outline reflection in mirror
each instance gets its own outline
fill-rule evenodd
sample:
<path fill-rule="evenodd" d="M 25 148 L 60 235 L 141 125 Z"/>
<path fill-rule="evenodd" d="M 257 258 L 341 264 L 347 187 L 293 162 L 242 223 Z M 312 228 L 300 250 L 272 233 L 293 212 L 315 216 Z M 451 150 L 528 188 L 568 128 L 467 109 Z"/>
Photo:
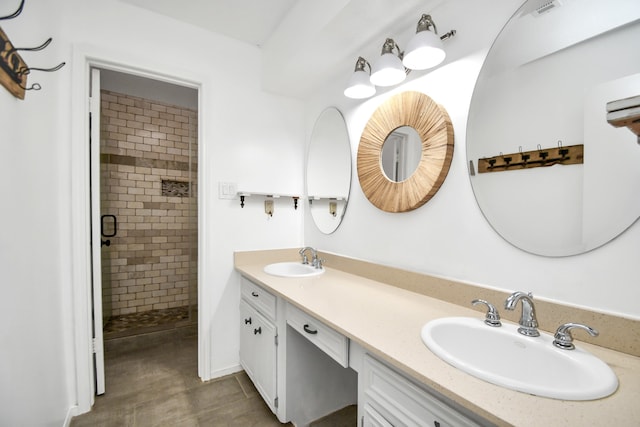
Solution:
<path fill-rule="evenodd" d="M 587 0 L 560 3 L 548 12 L 537 15 L 534 10 L 542 1 L 528 0 L 510 20 L 500 34 L 488 54 L 477 81 L 470 108 L 467 131 L 467 159 L 470 164 L 471 181 L 478 205 L 494 229 L 511 244 L 528 252 L 548 256 L 565 256 L 583 253 L 605 244 L 629 227 L 640 215 L 640 148 L 633 133 L 626 128 L 615 128 L 607 122 L 606 103 L 640 94 L 640 55 L 630 53 L 629 47 L 640 39 L 640 3 L 617 0 L 606 2 Z M 559 165 L 494 173 L 476 173 L 479 159 L 510 153 L 557 147 L 558 141 L 564 146 L 584 144 L 584 164 Z"/>
<path fill-rule="evenodd" d="M 351 182 L 351 149 L 346 124 L 342 115 L 336 108 L 331 107 L 324 110 L 317 119 L 310 140 L 306 172 L 306 183 L 310 212 L 315 224 L 322 233 L 329 234 L 335 231 L 340 224 L 346 210 Z"/>
<path fill-rule="evenodd" d="M 395 182 L 400 182 L 406 180 L 414 173 L 418 166 L 422 152 L 422 145 L 420 137 L 415 129 L 409 126 L 402 126 L 390 133 L 385 140 L 381 154 L 381 161 L 383 170 L 387 178 Z"/>

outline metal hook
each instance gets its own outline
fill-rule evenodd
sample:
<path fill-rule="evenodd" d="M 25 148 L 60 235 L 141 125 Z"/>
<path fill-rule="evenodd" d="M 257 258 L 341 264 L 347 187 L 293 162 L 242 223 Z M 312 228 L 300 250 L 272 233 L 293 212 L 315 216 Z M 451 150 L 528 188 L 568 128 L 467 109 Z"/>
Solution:
<path fill-rule="evenodd" d="M 34 67 L 30 68 L 28 67 L 24 67 L 19 70 L 17 74 L 20 76 L 24 75 L 28 75 L 31 71 L 33 71 L 54 72 L 62 68 L 66 63 L 67 62 L 63 62 L 58 65 L 54 67 L 46 69 L 42 68 L 38 68 Z"/>
<path fill-rule="evenodd" d="M 26 87 L 19 84 L 19 88 L 20 87 L 25 90 L 41 90 L 42 87 L 41 86 L 39 83 L 35 83 L 30 86 L 32 87 Z"/>
<path fill-rule="evenodd" d="M 12 19 L 18 16 L 22 11 L 24 6 L 25 0 L 22 0 L 19 7 L 13 14 L 2 17 L 0 17 L 0 20 L 5 20 Z"/>
<path fill-rule="evenodd" d="M 569 152 L 569 149 L 565 148 L 562 148 L 562 140 L 558 140 L 558 151 L 560 155 L 564 158 L 566 157 Z"/>
<path fill-rule="evenodd" d="M 522 146 L 519 146 L 519 152 L 521 156 L 522 161 L 523 163 L 524 161 L 525 165 L 530 158 L 530 155 L 528 154 L 524 154 L 522 150 Z"/>
<path fill-rule="evenodd" d="M 52 38 L 50 36 L 50 38 L 46 40 L 43 44 L 37 47 L 31 48 L 15 48 L 15 47 L 12 49 L 7 51 L 7 54 L 10 54 L 16 51 L 39 51 L 44 49 L 52 42 Z"/>
<path fill-rule="evenodd" d="M 540 144 L 537 145 L 537 146 L 539 153 L 540 158 L 544 161 L 543 162 L 545 161 L 549 154 L 547 151 L 540 151 L 542 150 Z"/>

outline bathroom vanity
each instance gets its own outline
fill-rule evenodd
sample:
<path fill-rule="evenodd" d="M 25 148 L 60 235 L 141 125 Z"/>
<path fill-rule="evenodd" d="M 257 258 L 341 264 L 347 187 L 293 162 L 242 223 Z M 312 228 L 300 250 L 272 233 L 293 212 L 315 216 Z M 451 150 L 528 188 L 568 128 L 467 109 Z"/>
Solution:
<path fill-rule="evenodd" d="M 579 345 L 600 358 L 612 367 L 619 379 L 619 390 L 607 398 L 589 401 L 567 401 L 539 397 L 499 387 L 469 375 L 447 364 L 430 351 L 421 341 L 420 330 L 430 320 L 450 316 L 482 317 L 482 313 L 466 307 L 329 267 L 322 275 L 304 278 L 275 277 L 262 271 L 265 265 L 277 260 L 272 256 L 282 256 L 282 252 L 261 252 L 236 254 L 236 268 L 241 276 L 241 342 L 240 357 L 242 365 L 271 409 L 282 422 L 290 421 L 301 426 L 351 404 L 358 404 L 358 426 L 398 426 L 405 425 L 444 426 L 515 425 L 519 426 L 632 425 L 640 418 L 640 410 L 634 403 L 640 393 L 640 357 L 580 342 Z"/>

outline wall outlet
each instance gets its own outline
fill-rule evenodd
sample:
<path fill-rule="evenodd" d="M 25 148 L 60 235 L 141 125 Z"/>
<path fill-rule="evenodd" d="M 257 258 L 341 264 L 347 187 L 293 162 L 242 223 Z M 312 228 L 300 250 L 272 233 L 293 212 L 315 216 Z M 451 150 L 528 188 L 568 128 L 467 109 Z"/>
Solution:
<path fill-rule="evenodd" d="M 237 196 L 237 184 L 229 182 L 219 182 L 219 199 L 235 199 Z"/>

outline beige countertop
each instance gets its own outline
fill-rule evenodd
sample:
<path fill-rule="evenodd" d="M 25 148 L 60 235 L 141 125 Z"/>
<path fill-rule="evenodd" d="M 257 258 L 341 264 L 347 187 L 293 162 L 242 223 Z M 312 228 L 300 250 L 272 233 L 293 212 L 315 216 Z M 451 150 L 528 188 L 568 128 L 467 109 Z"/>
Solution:
<path fill-rule="evenodd" d="M 306 278 L 284 278 L 272 276 L 263 272 L 264 262 L 236 265 L 236 269 L 243 275 L 319 319 L 357 343 L 373 354 L 417 380 L 491 422 L 498 425 L 531 426 L 640 426 L 640 358 L 582 342 L 576 344 L 599 357 L 611 366 L 620 381 L 618 391 L 607 398 L 591 401 L 567 401 L 538 397 L 497 386 L 476 378 L 447 364 L 430 351 L 422 342 L 420 332 L 425 323 L 433 319 L 450 316 L 482 317 L 477 311 L 328 267 L 323 275 Z"/>

